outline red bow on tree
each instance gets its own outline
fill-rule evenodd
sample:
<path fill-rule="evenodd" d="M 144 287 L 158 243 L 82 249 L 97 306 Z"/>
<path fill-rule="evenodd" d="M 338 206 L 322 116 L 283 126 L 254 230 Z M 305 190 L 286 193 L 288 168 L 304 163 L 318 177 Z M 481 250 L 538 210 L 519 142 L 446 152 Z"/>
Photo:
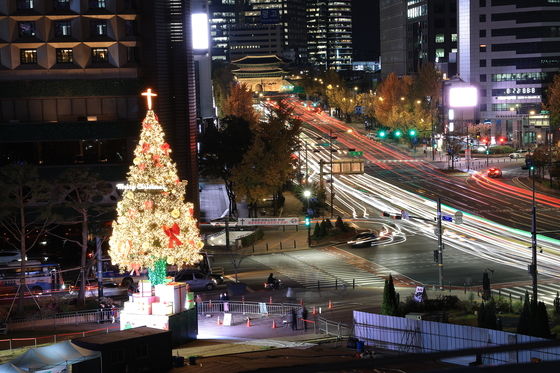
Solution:
<path fill-rule="evenodd" d="M 178 239 L 176 235 L 180 233 L 180 229 L 176 222 L 171 227 L 163 226 L 163 229 L 165 233 L 169 238 L 168 248 L 174 248 L 176 244 L 177 245 L 182 245 L 182 242 Z"/>
<path fill-rule="evenodd" d="M 163 143 L 165 144 L 161 145 L 161 149 L 165 152 L 166 155 L 168 155 L 170 149 L 170 145 L 167 143 Z"/>
<path fill-rule="evenodd" d="M 151 146 L 150 144 L 145 142 L 144 144 L 143 142 L 142 149 L 142 153 L 144 153 L 148 152 Z"/>

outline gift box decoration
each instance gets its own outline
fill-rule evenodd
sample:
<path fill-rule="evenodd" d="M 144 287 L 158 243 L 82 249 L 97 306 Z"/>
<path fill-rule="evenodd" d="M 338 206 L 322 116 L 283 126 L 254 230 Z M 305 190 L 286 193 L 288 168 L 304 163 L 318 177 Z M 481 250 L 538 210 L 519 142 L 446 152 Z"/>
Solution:
<path fill-rule="evenodd" d="M 156 303 L 152 303 L 152 315 L 169 315 L 173 314 L 173 305 L 169 303 L 165 303 L 157 302 Z"/>

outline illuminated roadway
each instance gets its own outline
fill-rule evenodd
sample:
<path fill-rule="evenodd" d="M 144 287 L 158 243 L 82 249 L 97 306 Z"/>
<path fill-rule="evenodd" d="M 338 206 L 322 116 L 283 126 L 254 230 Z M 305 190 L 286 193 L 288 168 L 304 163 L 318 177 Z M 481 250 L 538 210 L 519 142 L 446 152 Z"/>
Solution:
<path fill-rule="evenodd" d="M 443 211 L 444 215 L 452 215 L 459 209 L 464 212 L 464 224 L 444 223 L 444 245 L 469 255 L 464 256 L 465 267 L 471 268 L 472 256 L 487 260 L 491 263 L 519 269 L 517 280 L 528 280 L 527 267 L 531 260 L 529 225 L 532 191 L 521 186 L 508 184 L 500 180 L 490 179 L 477 172 L 462 182 L 455 177 L 449 177 L 427 162 L 415 160 L 380 143 L 369 139 L 360 133 L 352 133 L 337 133 L 335 159 L 349 148 L 363 151 L 368 164 L 366 174 L 334 176 L 335 205 L 342 213 L 358 218 L 379 217 L 382 211 L 397 213 L 404 209 L 412 216 L 426 220 L 395 221 L 403 231 L 413 234 L 417 242 L 422 235 L 432 241 L 425 244 L 435 249 L 434 219 L 436 207 L 435 199 L 439 196 L 444 200 Z M 295 104 L 295 112 L 301 120 L 308 124 L 304 129 L 302 139 L 308 142 L 311 149 L 315 149 L 319 137 L 328 138 L 329 131 L 343 131 L 348 128 L 345 124 L 324 114 L 312 113 Z M 539 274 L 558 278 L 560 241 L 539 234 L 538 243 L 543 252 L 538 255 Z M 560 199 L 536 193 L 539 232 L 556 230 L 560 221 Z M 308 152 L 308 160 L 314 180 L 318 180 L 318 159 L 329 162 L 329 148 L 315 152 Z M 476 265 L 476 270 L 479 274 L 486 269 Z M 328 179 L 329 166 L 327 162 L 324 171 Z M 553 231 L 549 236 L 557 236 Z"/>
<path fill-rule="evenodd" d="M 271 271 L 281 274 L 288 283 L 294 283 L 306 288 L 313 288 L 317 280 L 324 284 L 335 280 L 348 284 L 353 276 L 361 280 L 360 286 L 381 286 L 383 278 L 389 273 L 417 282 L 430 285 L 437 284 L 437 267 L 433 261 L 433 252 L 437 247 L 434 218 L 436 214 L 436 198 L 441 196 L 443 203 L 442 210 L 444 215 L 453 215 L 458 209 L 464 212 L 463 225 L 443 221 L 444 261 L 444 284 L 458 286 L 480 285 L 483 271 L 489 270 L 492 283 L 524 282 L 529 285 L 531 278 L 526 270 L 531 258 L 529 225 L 530 221 L 531 193 L 517 176 L 512 179 L 515 186 L 500 180 L 489 179 L 477 172 L 462 178 L 446 175 L 428 162 L 415 160 L 382 143 L 373 141 L 356 131 L 352 133 L 337 133 L 333 146 L 338 151 L 332 155 L 334 160 L 351 148 L 362 151 L 367 164 L 365 175 L 334 175 L 335 215 L 351 216 L 362 227 L 385 231 L 390 242 L 372 248 L 350 249 L 345 245 L 329 248 L 309 250 L 301 254 L 275 254 L 244 258 L 240 267 L 242 271 Z M 311 113 L 296 103 L 295 114 L 306 124 L 300 138 L 308 144 L 307 161 L 311 180 L 319 181 L 319 159 L 324 161 L 324 181 L 329 178 L 329 148 L 316 145 L 328 141 L 329 130 L 336 132 L 348 129 L 345 124 L 324 114 Z M 550 304 L 558 289 L 560 242 L 552 237 L 556 233 L 550 233 L 551 238 L 539 235 L 538 243 L 543 252 L 538 254 L 539 281 L 539 297 Z M 560 199 L 536 193 L 539 230 L 554 231 L 560 222 Z M 403 209 L 412 217 L 408 220 L 396 220 L 381 217 L 381 213 L 399 214 Z M 524 293 L 523 289 L 512 292 L 516 297 Z M 224 267 L 231 267 L 224 261 Z M 298 155 L 304 157 L 303 150 Z M 300 166 L 305 167 L 304 159 Z"/>

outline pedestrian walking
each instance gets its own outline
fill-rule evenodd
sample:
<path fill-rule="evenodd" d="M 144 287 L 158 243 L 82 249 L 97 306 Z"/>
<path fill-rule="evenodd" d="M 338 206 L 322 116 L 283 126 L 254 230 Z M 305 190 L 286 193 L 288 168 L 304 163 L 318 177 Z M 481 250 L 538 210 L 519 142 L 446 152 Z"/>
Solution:
<path fill-rule="evenodd" d="M 291 310 L 291 324 L 292 330 L 297 330 L 297 314 L 295 309 L 293 307 Z"/>
<path fill-rule="evenodd" d="M 305 306 L 304 306 L 302 310 L 302 318 L 303 326 L 304 330 L 307 330 L 307 323 L 308 311 Z"/>

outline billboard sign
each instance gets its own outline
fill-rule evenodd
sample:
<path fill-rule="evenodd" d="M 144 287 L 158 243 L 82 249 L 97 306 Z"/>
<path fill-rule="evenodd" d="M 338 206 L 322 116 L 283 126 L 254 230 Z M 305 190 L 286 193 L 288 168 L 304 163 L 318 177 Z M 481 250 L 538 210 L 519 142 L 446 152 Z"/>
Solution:
<path fill-rule="evenodd" d="M 237 226 L 269 226 L 290 225 L 299 225 L 299 217 L 288 217 L 286 218 L 239 218 Z"/>
<path fill-rule="evenodd" d="M 468 86 L 461 86 L 459 87 L 451 87 L 449 90 L 449 107 L 453 108 L 472 107 L 477 106 L 478 102 L 478 91 L 476 87 Z"/>

